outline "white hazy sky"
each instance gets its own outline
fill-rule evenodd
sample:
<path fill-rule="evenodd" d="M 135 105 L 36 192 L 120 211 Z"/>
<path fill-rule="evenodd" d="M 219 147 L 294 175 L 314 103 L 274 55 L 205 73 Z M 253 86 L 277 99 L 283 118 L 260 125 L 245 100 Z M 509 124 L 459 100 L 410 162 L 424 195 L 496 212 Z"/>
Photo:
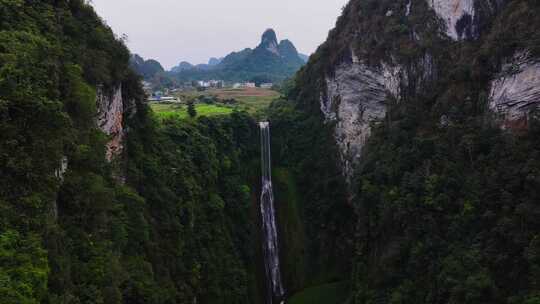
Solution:
<path fill-rule="evenodd" d="M 326 39 L 329 30 L 333 28 L 342 8 L 349 0 L 91 0 L 98 13 L 114 31 L 117 35 L 127 34 L 129 48 L 133 53 L 137 53 L 147 59 L 158 59 L 167 70 L 184 60 L 195 64 L 207 62 L 210 57 L 222 57 L 233 51 L 237 51 L 249 47 L 253 48 L 258 44 L 265 29 L 274 27 L 279 39 L 290 39 L 301 53 L 310 54 Z"/>

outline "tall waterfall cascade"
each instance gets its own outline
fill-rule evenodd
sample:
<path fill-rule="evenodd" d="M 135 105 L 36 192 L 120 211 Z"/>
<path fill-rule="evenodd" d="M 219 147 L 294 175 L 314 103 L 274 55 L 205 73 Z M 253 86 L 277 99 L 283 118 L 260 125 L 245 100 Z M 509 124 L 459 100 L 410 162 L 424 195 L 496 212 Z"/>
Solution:
<path fill-rule="evenodd" d="M 284 294 L 284 289 L 282 284 L 279 260 L 279 252 L 275 214 L 273 190 L 271 176 L 271 160 L 270 137 L 270 127 L 269 122 L 260 122 L 261 142 L 262 186 L 260 204 L 262 218 L 263 240 L 263 250 L 265 267 L 268 285 L 268 298 L 267 303 L 272 304 L 275 298 L 281 300 Z"/>

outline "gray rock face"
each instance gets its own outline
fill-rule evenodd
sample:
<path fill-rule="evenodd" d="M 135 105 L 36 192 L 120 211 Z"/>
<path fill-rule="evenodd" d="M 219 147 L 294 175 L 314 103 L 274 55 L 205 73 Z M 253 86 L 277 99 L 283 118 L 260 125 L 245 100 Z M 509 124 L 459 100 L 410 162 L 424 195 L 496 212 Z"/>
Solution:
<path fill-rule="evenodd" d="M 326 78 L 327 90 L 321 99 L 321 110 L 324 114 L 327 122 L 336 122 L 335 133 L 335 138 L 340 149 L 342 166 L 345 175 L 349 181 L 360 158 L 362 150 L 371 133 L 371 127 L 373 123 L 377 123 L 385 117 L 387 109 L 385 102 L 389 95 L 399 100 L 401 83 L 406 78 L 401 67 L 384 64 L 378 68 L 369 67 L 353 56 L 353 62 L 340 64 L 335 70 L 334 76 Z"/>
<path fill-rule="evenodd" d="M 427 0 L 429 5 L 444 22 L 446 26 L 446 34 L 454 40 L 458 40 L 470 36 L 475 37 L 478 35 L 473 22 L 475 15 L 474 0 Z"/>
<path fill-rule="evenodd" d="M 97 108 L 98 112 L 97 123 L 98 127 L 105 133 L 110 136 L 110 140 L 107 144 L 106 158 L 110 161 L 116 156 L 120 155 L 123 150 L 123 141 L 125 133 L 123 126 L 123 118 L 124 110 L 121 86 L 117 86 L 109 95 L 102 88 L 98 88 L 97 93 Z"/>
<path fill-rule="evenodd" d="M 60 161 L 59 163 L 59 167 L 55 170 L 55 175 L 62 183 L 64 179 L 64 175 L 67 171 L 68 167 L 68 158 L 65 156 L 63 156 Z"/>
<path fill-rule="evenodd" d="M 531 58 L 528 52 L 519 52 L 503 66 L 502 70 L 496 78 L 491 83 L 489 106 L 491 110 L 500 115 L 503 123 L 503 128 L 519 127 L 522 122 L 526 124 L 528 113 L 532 110 L 540 106 L 540 61 Z"/>
<path fill-rule="evenodd" d="M 274 30 L 272 29 L 267 29 L 263 34 L 260 46 L 261 47 L 279 56 L 279 51 L 278 46 L 277 36 Z"/>
<path fill-rule="evenodd" d="M 373 124 L 380 122 L 387 114 L 387 102 L 392 100 L 399 102 L 407 98 L 408 94 L 415 94 L 429 89 L 436 77 L 437 70 L 430 54 L 426 53 L 415 62 L 405 66 L 398 64 L 381 62 L 378 67 L 368 66 L 351 51 L 351 61 L 339 64 L 332 75 L 326 77 L 326 91 L 321 94 L 320 107 L 328 123 L 335 123 L 334 135 L 339 148 L 343 172 L 349 183 L 362 155 L 362 151 L 371 133 Z"/>

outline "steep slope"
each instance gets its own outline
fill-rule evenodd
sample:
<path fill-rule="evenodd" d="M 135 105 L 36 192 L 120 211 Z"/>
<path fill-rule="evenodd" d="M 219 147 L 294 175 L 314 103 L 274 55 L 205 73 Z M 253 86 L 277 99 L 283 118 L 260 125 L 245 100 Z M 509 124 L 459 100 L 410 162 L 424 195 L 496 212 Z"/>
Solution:
<path fill-rule="evenodd" d="M 255 123 L 251 118 L 239 113 L 220 119 L 202 119 L 190 122 L 157 121 L 146 104 L 139 77 L 129 67 L 129 51 L 85 1 L 14 1 L 0 1 L 0 184 L 0 304 L 41 303 L 257 303 L 262 299 L 257 290 L 255 270 L 254 220 L 251 215 L 251 197 L 256 192 L 250 181 L 256 169 L 258 135 Z"/>
<path fill-rule="evenodd" d="M 519 32 L 522 37 L 528 32 L 531 36 L 520 40 L 513 39 L 507 44 L 495 46 L 493 34 L 486 29 L 502 8 L 502 1 L 479 1 L 473 5 L 472 1 L 455 1 L 451 3 L 435 1 L 418 2 L 373 5 L 369 2 L 352 7 L 362 12 L 373 9 L 382 15 L 356 20 L 345 14 L 340 21 L 343 25 L 332 32 L 327 43 L 317 53 L 324 57 L 316 63 L 323 66 L 315 73 L 325 75 L 324 84 L 321 88 L 320 107 L 327 120 L 336 121 L 337 125 L 335 137 L 341 147 L 342 161 L 347 173 L 351 173 L 361 154 L 362 147 L 369 137 L 372 123 L 382 120 L 386 116 L 388 98 L 397 102 L 426 93 L 437 81 L 446 77 L 442 71 L 457 64 L 468 65 L 480 75 L 484 91 L 489 95 L 490 106 L 494 113 L 508 116 L 510 122 L 518 120 L 535 107 L 536 61 L 531 51 L 527 41 L 535 42 L 531 31 Z M 467 54 L 473 54 L 485 62 L 466 62 L 463 58 L 450 52 L 457 45 L 448 40 L 469 40 L 464 45 L 477 46 L 495 47 L 494 51 L 490 53 L 468 50 Z M 362 37 L 360 41 L 354 40 L 345 44 L 344 38 Z M 477 42 L 483 28 L 485 38 Z M 456 58 L 458 62 L 450 63 L 446 58 Z M 488 84 L 486 77 L 497 78 Z M 494 31 L 500 35 L 506 35 L 506 31 Z M 446 46 L 450 48 L 446 53 L 440 49 Z M 480 88 L 474 88 L 474 93 L 479 94 Z M 522 87 L 517 87 L 516 82 L 520 82 Z"/>
<path fill-rule="evenodd" d="M 353 271 L 351 275 L 351 300 L 356 303 L 536 303 L 540 295 L 538 249 L 540 228 L 537 218 L 540 211 L 537 173 L 540 169 L 537 110 L 540 101 L 537 97 L 539 48 L 537 43 L 540 6 L 537 1 L 456 0 L 354 1 L 349 3 L 326 41 L 299 73 L 288 98 L 294 101 L 294 109 L 285 101 L 274 104 L 273 124 L 285 122 L 276 149 L 286 151 L 279 155 L 279 162 L 285 164 L 304 159 L 300 165 L 292 165 L 302 174 L 321 176 L 334 171 L 326 141 L 338 148 L 334 157 L 347 185 L 347 200 L 355 210 L 355 215 L 342 215 L 341 221 L 355 220 Z M 306 217 L 303 224 L 316 232 L 310 235 L 324 238 L 330 220 Z M 294 150 L 315 132 L 328 138 L 313 141 L 309 150 Z M 321 193 L 316 198 L 329 204 L 328 209 L 343 206 L 344 202 Z M 333 240 L 347 241 L 346 232 L 336 230 Z M 305 213 L 319 208 L 303 201 Z M 313 183 L 311 189 L 317 186 L 317 180 L 296 176 Z M 293 129 L 296 139 L 286 133 Z"/>

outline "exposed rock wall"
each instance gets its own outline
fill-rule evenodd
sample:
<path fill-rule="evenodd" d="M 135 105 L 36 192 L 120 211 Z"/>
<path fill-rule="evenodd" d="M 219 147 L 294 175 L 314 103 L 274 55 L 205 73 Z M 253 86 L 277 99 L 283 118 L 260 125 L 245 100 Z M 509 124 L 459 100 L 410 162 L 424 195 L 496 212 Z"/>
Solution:
<path fill-rule="evenodd" d="M 120 155 L 123 150 L 123 141 L 125 134 L 123 126 L 123 121 L 124 109 L 121 86 L 118 86 L 110 92 L 106 92 L 102 87 L 98 88 L 97 93 L 97 108 L 98 112 L 97 123 L 99 128 L 105 133 L 110 136 L 110 140 L 107 144 L 106 158 L 110 161 L 116 156 Z"/>
<path fill-rule="evenodd" d="M 439 69 L 440 58 L 434 57 L 427 49 L 424 54 L 413 60 L 405 60 L 392 57 L 376 66 L 368 65 L 363 58 L 358 58 L 352 50 L 349 59 L 345 59 L 331 68 L 332 72 L 325 75 L 325 89 L 320 98 L 320 108 L 327 122 L 335 123 L 335 138 L 340 151 L 343 171 L 348 180 L 352 177 L 371 132 L 371 126 L 386 117 L 388 96 L 398 101 L 417 98 L 419 94 L 429 94 L 431 88 L 445 71 Z M 507 121 L 517 121 L 523 118 L 540 96 L 540 62 L 520 59 L 519 63 L 513 63 L 509 66 L 519 66 L 511 73 L 504 71 L 493 81 L 490 106 L 505 116 Z M 479 38 L 481 31 L 493 15 L 504 7 L 505 0 L 425 0 L 440 19 L 447 36 L 456 41 Z M 405 15 L 414 14 L 415 1 L 406 2 Z M 422 38 L 414 32 L 414 27 L 410 38 L 416 42 Z M 448 125 L 448 117 L 441 120 L 442 125 Z M 386 15 L 393 16 L 391 11 Z"/>
<path fill-rule="evenodd" d="M 416 60 L 405 65 L 394 63 L 380 63 L 378 67 L 368 66 L 351 50 L 351 60 L 337 65 L 332 74 L 325 77 L 326 91 L 321 93 L 320 108 L 325 117 L 326 121 L 335 123 L 334 135 L 339 148 L 343 172 L 349 182 L 362 155 L 362 151 L 371 133 L 372 126 L 385 118 L 387 111 L 387 102 L 393 100 L 398 102 L 429 89 L 430 85 L 435 82 L 437 71 L 433 58 L 428 52 Z"/>
<path fill-rule="evenodd" d="M 446 26 L 446 34 L 450 37 L 455 40 L 472 37 L 477 37 L 478 33 L 474 21 L 475 15 L 474 0 L 427 0 L 429 5 L 444 22 Z"/>
<path fill-rule="evenodd" d="M 399 100 L 401 83 L 405 77 L 401 67 L 384 64 L 377 69 L 360 62 L 353 54 L 353 62 L 343 63 L 336 68 L 333 76 L 326 78 L 327 91 L 321 96 L 321 110 L 324 114 L 327 121 L 332 121 L 336 122 L 335 131 L 335 138 L 340 149 L 342 165 L 346 177 L 350 180 L 361 155 L 362 150 L 371 133 L 371 125 L 379 121 L 385 117 L 387 108 L 385 102 L 389 95 Z"/>
<path fill-rule="evenodd" d="M 272 53 L 279 56 L 280 55 L 278 46 L 277 37 L 275 31 L 271 29 L 267 29 L 263 34 L 262 39 L 260 46 Z"/>
<path fill-rule="evenodd" d="M 59 180 L 63 182 L 65 173 L 67 172 L 68 168 L 68 158 L 65 156 L 63 156 L 59 162 L 59 166 L 55 171 L 55 175 Z"/>
<path fill-rule="evenodd" d="M 540 61 L 530 57 L 528 52 L 519 52 L 502 67 L 502 70 L 491 83 L 489 105 L 491 110 L 500 115 L 502 120 L 502 126 L 505 128 L 518 128 L 527 126 L 527 117 L 529 112 L 534 109 L 539 107 L 540 103 Z"/>

